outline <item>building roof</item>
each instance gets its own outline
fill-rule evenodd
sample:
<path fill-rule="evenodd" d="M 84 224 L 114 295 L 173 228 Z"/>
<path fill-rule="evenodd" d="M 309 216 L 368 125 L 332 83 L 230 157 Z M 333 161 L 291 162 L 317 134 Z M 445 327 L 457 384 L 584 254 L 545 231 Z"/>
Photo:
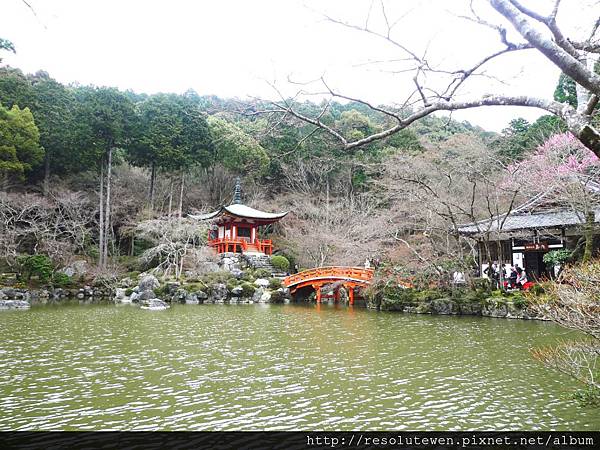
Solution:
<path fill-rule="evenodd" d="M 235 203 L 227 206 L 222 206 L 217 210 L 209 214 L 197 215 L 190 215 L 190 217 L 200 220 L 209 220 L 220 216 L 226 214 L 242 218 L 254 219 L 272 221 L 278 220 L 286 216 L 289 212 L 277 213 L 271 213 L 258 210 L 242 204 Z"/>
<path fill-rule="evenodd" d="M 535 213 L 513 213 L 508 216 L 504 215 L 499 216 L 458 227 L 459 233 L 466 235 L 472 235 L 485 232 L 506 232 L 521 231 L 531 229 L 559 228 L 579 225 L 583 223 L 584 219 L 581 214 L 571 210 L 555 210 Z M 600 222 L 600 207 L 595 209 L 596 222 Z"/>
<path fill-rule="evenodd" d="M 552 189 L 535 196 L 509 213 L 496 216 L 472 223 L 459 226 L 458 230 L 461 235 L 475 235 L 488 232 L 495 232 L 506 233 L 538 229 L 547 229 L 578 226 L 584 223 L 585 219 L 581 213 L 557 204 L 552 200 Z M 600 184 L 593 181 L 587 181 L 585 187 L 594 197 L 600 193 Z M 594 209 L 596 223 L 600 222 L 600 205 Z"/>

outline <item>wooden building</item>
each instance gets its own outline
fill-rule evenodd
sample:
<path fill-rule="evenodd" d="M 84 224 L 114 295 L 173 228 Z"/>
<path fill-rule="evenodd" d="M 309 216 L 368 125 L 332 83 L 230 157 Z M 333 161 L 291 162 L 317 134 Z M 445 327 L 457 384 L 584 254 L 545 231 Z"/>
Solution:
<path fill-rule="evenodd" d="M 543 260 L 543 256 L 550 251 L 561 249 L 575 249 L 582 238 L 585 221 L 584 215 L 565 205 L 559 205 L 548 200 L 549 194 L 542 194 L 532 199 L 509 213 L 473 223 L 463 225 L 458 228 L 461 235 L 477 240 L 479 267 L 481 275 L 489 263 L 495 261 L 504 266 L 508 274 L 511 266 L 517 265 L 525 269 L 531 280 L 550 277 L 553 267 L 547 267 Z M 600 207 L 596 206 L 594 221 L 596 225 L 600 222 Z M 592 188 L 600 191 L 600 186 L 593 185 Z"/>
<path fill-rule="evenodd" d="M 210 221 L 210 226 L 208 240 L 208 244 L 219 253 L 233 252 L 238 253 L 250 253 L 271 255 L 273 251 L 273 244 L 271 239 L 261 238 L 261 227 L 277 222 L 286 216 L 289 212 L 277 213 L 271 213 L 258 210 L 241 203 L 241 186 L 238 178 L 236 184 L 233 202 L 227 206 L 222 206 L 214 212 L 204 215 L 190 216 L 196 219 Z"/>

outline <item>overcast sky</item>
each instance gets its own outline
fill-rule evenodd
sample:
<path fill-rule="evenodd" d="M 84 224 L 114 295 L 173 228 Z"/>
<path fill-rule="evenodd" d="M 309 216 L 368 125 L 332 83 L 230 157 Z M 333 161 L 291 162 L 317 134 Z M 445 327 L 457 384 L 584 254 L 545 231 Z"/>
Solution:
<path fill-rule="evenodd" d="M 17 55 L 4 55 L 4 62 L 28 72 L 44 69 L 61 82 L 115 86 L 140 92 L 182 92 L 191 87 L 202 95 L 211 94 L 228 97 L 277 97 L 269 83 L 275 83 L 284 94 L 293 94 L 299 87 L 287 81 L 305 82 L 324 75 L 330 85 L 345 94 L 387 104 L 401 103 L 413 88 L 409 74 L 392 74 L 403 67 L 397 63 L 377 64 L 372 62 L 400 57 L 395 48 L 381 40 L 324 20 L 323 14 L 362 25 L 371 9 L 369 27 L 382 30 L 383 18 L 378 1 L 250 0 L 187 1 L 183 0 L 28 0 L 36 15 L 20 0 L 2 0 L 0 36 L 14 42 Z M 406 0 L 386 3 L 389 22 L 401 17 L 392 36 L 418 53 L 427 52 L 428 61 L 440 67 L 457 69 L 500 47 L 497 34 L 455 16 L 465 12 L 466 0 Z M 489 67 L 489 74 L 498 76 L 504 84 L 484 76 L 466 86 L 461 96 L 468 98 L 487 93 L 507 93 L 551 97 L 559 74 L 556 68 L 533 50 L 503 57 Z M 455 118 L 469 121 L 491 130 L 501 130 L 512 117 L 521 116 L 534 120 L 541 112 L 525 108 L 489 107 L 454 114 Z M 565 0 L 566 7 L 559 19 L 566 27 L 580 21 L 577 12 L 593 17 L 582 5 L 590 0 Z M 500 20 L 499 16 L 482 2 L 480 10 L 489 20 Z M 549 1 L 530 0 L 543 10 Z M 437 80 L 427 80 L 435 86 Z"/>

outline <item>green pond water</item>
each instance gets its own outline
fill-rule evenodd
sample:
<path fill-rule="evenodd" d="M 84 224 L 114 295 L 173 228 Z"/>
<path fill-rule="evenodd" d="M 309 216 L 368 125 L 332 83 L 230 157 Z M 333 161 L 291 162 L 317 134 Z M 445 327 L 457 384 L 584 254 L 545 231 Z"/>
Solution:
<path fill-rule="evenodd" d="M 543 368 L 532 359 L 528 349 L 579 336 L 549 323 L 483 318 L 410 315 L 328 306 L 262 305 L 175 305 L 169 311 L 154 312 L 127 305 L 57 306 L 36 306 L 28 311 L 0 311 L 0 430 L 295 430 L 299 429 L 410 430 L 525 429 L 600 430 L 600 410 L 580 407 L 568 397 L 577 386 L 569 378 Z"/>

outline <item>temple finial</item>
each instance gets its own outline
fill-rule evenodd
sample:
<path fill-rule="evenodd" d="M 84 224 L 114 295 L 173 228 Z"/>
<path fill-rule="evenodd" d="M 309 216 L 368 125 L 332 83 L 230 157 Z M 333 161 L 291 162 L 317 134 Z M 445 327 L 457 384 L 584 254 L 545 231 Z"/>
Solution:
<path fill-rule="evenodd" d="M 242 203 L 241 194 L 241 184 L 240 177 L 236 177 L 236 181 L 234 193 L 233 204 L 240 204 Z"/>

